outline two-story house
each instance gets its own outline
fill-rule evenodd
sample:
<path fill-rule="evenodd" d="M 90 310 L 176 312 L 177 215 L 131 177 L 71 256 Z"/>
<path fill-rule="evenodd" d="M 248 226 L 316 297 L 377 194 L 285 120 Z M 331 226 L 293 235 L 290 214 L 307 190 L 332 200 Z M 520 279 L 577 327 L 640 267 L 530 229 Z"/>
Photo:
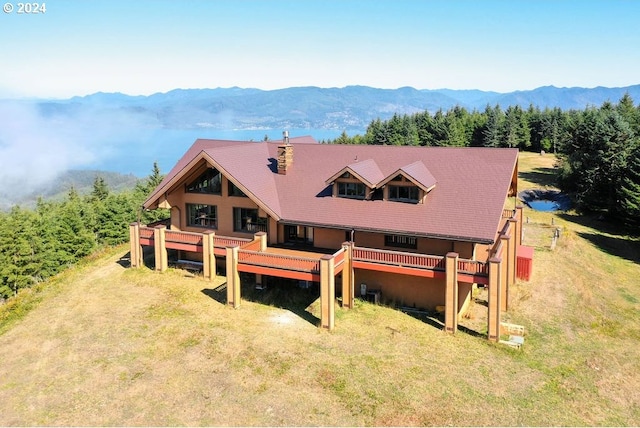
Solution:
<path fill-rule="evenodd" d="M 335 289 L 342 295 L 343 305 L 350 307 L 354 296 L 366 290 L 374 290 L 386 301 L 401 306 L 432 309 L 438 306 L 446 307 L 446 329 L 455 332 L 458 317 L 469 304 L 474 283 L 490 287 L 490 323 L 499 323 L 500 311 L 507 308 L 508 287 L 515 279 L 516 254 L 520 244 L 521 212 L 508 198 L 517 195 L 518 149 L 344 145 L 319 144 L 310 137 L 289 138 L 285 132 L 283 140 L 255 142 L 199 139 L 193 144 L 144 203 L 144 209 L 169 208 L 171 213 L 169 230 L 132 225 L 132 265 L 139 265 L 140 245 L 156 246 L 156 268 L 166 269 L 166 248 L 180 250 L 180 258 L 203 263 L 206 277 L 216 276 L 216 263 L 224 262 L 229 285 L 228 298 L 236 306 L 239 302 L 237 271 L 255 273 L 259 282 L 273 275 L 321 282 L 323 309 L 322 327 L 333 328 L 333 300 Z M 489 338 L 497 339 L 496 326 L 489 325 Z M 507 201 L 514 209 L 504 209 Z"/>

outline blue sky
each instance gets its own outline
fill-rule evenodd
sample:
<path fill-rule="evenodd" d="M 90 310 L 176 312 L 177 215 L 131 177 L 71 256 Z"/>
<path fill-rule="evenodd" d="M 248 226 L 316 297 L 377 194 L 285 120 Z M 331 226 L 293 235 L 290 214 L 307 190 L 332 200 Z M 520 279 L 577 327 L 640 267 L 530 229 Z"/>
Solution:
<path fill-rule="evenodd" d="M 343 87 L 350 84 L 387 88 L 410 86 L 420 89 L 478 89 L 502 92 L 531 89 L 544 85 L 593 87 L 598 86 L 627 86 L 640 83 L 640 2 L 633 0 L 572 1 L 398 0 L 359 1 L 347 0 L 248 1 L 185 1 L 47 0 L 45 14 L 18 14 L 18 1 L 0 0 L 15 7 L 11 13 L 0 12 L 0 98 L 39 97 L 62 98 L 101 91 L 143 95 L 179 88 L 249 87 L 272 89 L 295 86 Z"/>

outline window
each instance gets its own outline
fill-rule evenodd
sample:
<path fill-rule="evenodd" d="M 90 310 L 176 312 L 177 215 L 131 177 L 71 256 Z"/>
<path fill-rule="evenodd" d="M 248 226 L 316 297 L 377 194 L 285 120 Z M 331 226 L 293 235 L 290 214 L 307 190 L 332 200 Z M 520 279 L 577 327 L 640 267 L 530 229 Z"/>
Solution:
<path fill-rule="evenodd" d="M 366 186 L 362 183 L 352 182 L 338 182 L 338 195 L 343 197 L 364 199 L 366 194 Z"/>
<path fill-rule="evenodd" d="M 389 200 L 403 201 L 412 202 L 417 202 L 419 199 L 419 190 L 417 186 L 393 186 L 389 185 Z"/>
<path fill-rule="evenodd" d="M 210 168 L 202 174 L 195 180 L 191 183 L 186 186 L 186 192 L 193 193 L 221 194 L 221 176 L 220 172 L 213 168 Z"/>
<path fill-rule="evenodd" d="M 234 224 L 234 231 L 239 232 L 254 233 L 262 231 L 263 232 L 267 232 L 267 219 L 265 218 L 258 217 L 258 209 L 242 208 L 233 208 Z"/>
<path fill-rule="evenodd" d="M 228 195 L 231 196 L 247 197 L 245 193 L 241 192 L 243 191 L 230 181 L 229 180 L 228 191 Z"/>
<path fill-rule="evenodd" d="M 399 235 L 385 235 L 385 246 L 404 248 L 417 249 L 417 238 L 415 237 Z"/>
<path fill-rule="evenodd" d="M 187 212 L 187 222 L 188 226 L 209 228 L 210 229 L 217 229 L 217 207 L 213 205 L 191 204 L 186 204 Z"/>

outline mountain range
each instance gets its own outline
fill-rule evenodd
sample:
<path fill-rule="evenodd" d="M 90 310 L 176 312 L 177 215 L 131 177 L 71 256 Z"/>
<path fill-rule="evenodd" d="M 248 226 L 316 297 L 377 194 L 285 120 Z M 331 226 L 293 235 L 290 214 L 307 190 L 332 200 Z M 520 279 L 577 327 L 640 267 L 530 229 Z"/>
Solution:
<path fill-rule="evenodd" d="M 599 87 L 593 88 L 562 88 L 547 86 L 531 90 L 506 93 L 476 90 L 453 90 L 449 89 L 431 90 L 404 87 L 396 89 L 382 89 L 363 86 L 349 86 L 342 88 L 296 87 L 274 90 L 264 90 L 249 88 L 179 89 L 147 96 L 131 96 L 119 93 L 100 93 L 63 100 L 35 100 L 40 111 L 45 116 L 68 115 L 72 116 L 89 108 L 96 112 L 134 114 L 149 126 L 173 129 L 287 129 L 294 128 L 363 130 L 374 118 L 386 119 L 395 114 L 409 114 L 425 111 L 447 110 L 457 105 L 470 110 L 482 110 L 488 105 L 499 105 L 504 108 L 510 105 L 518 105 L 525 109 L 532 105 L 542 108 L 583 109 L 588 106 L 599 106 L 606 101 L 616 103 L 627 92 L 635 101 L 640 100 L 640 85 L 616 88 Z"/>

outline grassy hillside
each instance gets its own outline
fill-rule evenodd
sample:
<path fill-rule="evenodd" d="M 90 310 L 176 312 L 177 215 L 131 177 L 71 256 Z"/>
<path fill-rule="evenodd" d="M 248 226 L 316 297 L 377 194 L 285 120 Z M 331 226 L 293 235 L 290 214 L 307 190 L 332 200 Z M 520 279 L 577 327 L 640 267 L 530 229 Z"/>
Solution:
<path fill-rule="evenodd" d="M 640 308 L 640 246 L 638 241 L 610 230 L 596 220 L 569 214 L 536 213 L 526 210 L 525 242 L 536 247 L 532 281 L 514 286 L 507 318 L 528 328 L 524 350 L 517 351 L 487 342 L 479 333 L 487 312 L 480 299 L 462 326 L 470 328 L 453 336 L 443 333 L 437 319 L 421 320 L 389 308 L 359 302 L 353 311 L 337 310 L 336 331 L 329 333 L 315 328 L 320 302 L 309 296 L 302 310 L 281 308 L 244 299 L 238 311 L 224 306 L 223 277 L 213 284 L 176 269 L 162 274 L 143 269 L 125 269 L 127 247 L 114 248 L 65 273 L 38 290 L 24 293 L 17 303 L 0 308 L 0 425 L 547 425 L 636 425 L 640 419 L 640 320 L 637 315 Z M 549 184 L 554 158 L 523 154 L 520 189 Z M 554 250 L 549 249 L 551 219 L 563 232 Z"/>

